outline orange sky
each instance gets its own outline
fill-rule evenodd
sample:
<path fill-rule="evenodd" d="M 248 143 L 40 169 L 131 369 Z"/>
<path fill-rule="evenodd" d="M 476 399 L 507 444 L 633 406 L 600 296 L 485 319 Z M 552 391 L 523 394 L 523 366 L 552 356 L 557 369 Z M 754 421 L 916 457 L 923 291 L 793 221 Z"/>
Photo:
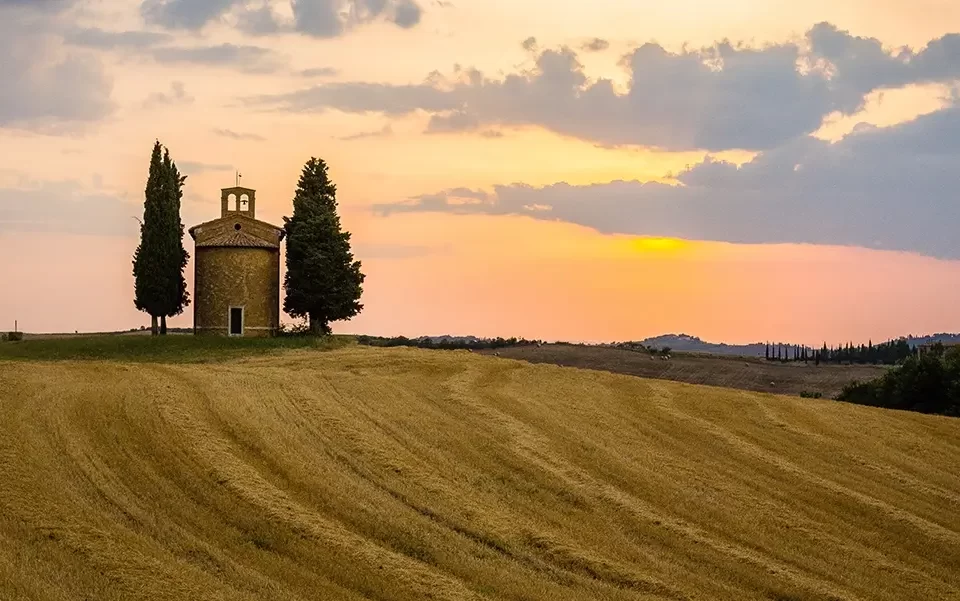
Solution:
<path fill-rule="evenodd" d="M 363 313 L 350 323 L 335 324 L 335 331 L 391 335 L 466 334 L 594 341 L 634 339 L 680 331 L 716 341 L 739 342 L 774 339 L 814 344 L 960 330 L 960 318 L 947 291 L 960 289 L 960 261 L 892 250 L 872 250 L 836 245 L 770 244 L 648 240 L 627 234 L 604 234 L 579 224 L 502 215 L 457 215 L 419 212 L 378 215 L 371 207 L 458 187 L 490 190 L 496 185 L 601 184 L 616 180 L 675 182 L 675 175 L 708 156 L 741 164 L 758 155 L 758 149 L 656 149 L 639 143 L 615 148 L 532 124 L 506 124 L 475 131 L 429 134 L 427 112 L 271 111 L 243 101 L 252 95 L 289 93 L 321 82 L 421 83 L 432 70 L 452 77 L 454 65 L 477 67 L 490 77 L 532 69 L 535 57 L 520 42 L 534 35 L 539 48 L 579 47 L 594 36 L 609 41 L 607 50 L 577 55 L 589 77 L 609 77 L 624 90 L 631 84 L 620 57 L 640 44 L 654 40 L 672 53 L 729 38 L 758 46 L 800 39 L 813 24 L 828 20 L 853 34 L 878 37 L 886 47 L 916 46 L 960 28 L 960 9 L 954 2 L 762 2 L 750 0 L 651 2 L 608 0 L 562 5 L 544 0 L 457 0 L 449 7 L 422 1 L 422 21 L 410 30 L 375 21 L 326 40 L 293 33 L 254 37 L 237 31 L 230 14 L 198 31 L 168 30 L 142 20 L 136 0 L 79 1 L 77 9 L 39 18 L 50 27 L 28 40 L 44 47 L 42 69 L 73 58 L 97 62 L 109 86 L 110 112 L 92 120 L 0 121 L 0 204 L 0 302 L 0 328 L 33 331 L 98 331 L 140 327 L 150 319 L 133 308 L 131 266 L 151 145 L 159 137 L 189 176 L 183 213 L 186 226 L 218 216 L 220 188 L 233 184 L 235 169 L 243 172 L 243 183 L 258 190 L 258 217 L 278 224 L 288 214 L 301 165 L 313 155 L 326 159 L 338 188 L 344 227 L 354 232 L 355 251 L 367 275 Z M 64 30 L 94 26 L 110 30 L 163 32 L 176 45 L 250 44 L 273 51 L 285 67 L 252 73 L 248 65 L 218 66 L 140 59 L 131 51 L 70 45 Z M 890 127 L 945 108 L 954 81 L 940 79 L 870 92 L 863 108 L 852 115 L 829 114 L 811 135 L 838 142 L 861 122 Z M 335 67 L 336 75 L 305 79 L 296 70 Z M 115 199 L 112 206 L 78 200 L 77 196 Z M 171 323 L 185 328 L 193 322 L 189 310 Z M 273 0 L 278 15 L 286 16 L 284 2 Z M 229 138 L 216 130 L 240 133 L 247 139 Z M 390 135 L 355 136 L 385 129 Z"/>

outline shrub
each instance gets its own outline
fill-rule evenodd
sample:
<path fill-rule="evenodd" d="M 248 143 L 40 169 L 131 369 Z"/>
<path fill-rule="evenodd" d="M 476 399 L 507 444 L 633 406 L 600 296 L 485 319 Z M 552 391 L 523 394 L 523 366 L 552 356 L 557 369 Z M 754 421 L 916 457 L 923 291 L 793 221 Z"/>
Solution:
<path fill-rule="evenodd" d="M 5 340 L 10 341 L 14 341 L 14 342 L 23 340 L 23 332 L 10 332 L 5 336 Z"/>
<path fill-rule="evenodd" d="M 818 392 L 813 392 L 803 391 L 799 394 L 801 398 L 810 398 L 817 399 L 822 398 L 822 393 Z"/>
<path fill-rule="evenodd" d="M 841 401 L 873 406 L 929 413 L 960 416 L 960 349 L 939 355 L 931 353 L 916 357 L 908 357 L 903 363 L 876 379 L 869 382 L 855 381 L 843 388 L 837 399 Z"/>
<path fill-rule="evenodd" d="M 277 337 L 294 337 L 311 335 L 309 323 L 305 321 L 292 324 L 281 324 L 277 332 Z"/>

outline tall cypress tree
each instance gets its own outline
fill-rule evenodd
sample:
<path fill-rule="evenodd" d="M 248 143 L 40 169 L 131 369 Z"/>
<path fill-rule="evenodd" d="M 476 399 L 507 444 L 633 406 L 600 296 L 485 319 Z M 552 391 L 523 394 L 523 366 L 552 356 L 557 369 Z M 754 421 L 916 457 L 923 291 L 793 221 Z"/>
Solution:
<path fill-rule="evenodd" d="M 183 245 L 184 228 L 180 215 L 183 193 L 182 188 L 187 176 L 182 176 L 170 157 L 168 149 L 164 149 L 163 168 L 165 177 L 164 200 L 168 209 L 164 226 L 164 248 L 163 277 L 165 281 L 162 312 L 160 316 L 160 334 L 164 336 L 167 332 L 166 318 L 181 314 L 186 306 L 190 303 L 184 271 L 190 257 Z"/>
<path fill-rule="evenodd" d="M 350 247 L 351 233 L 342 231 L 337 209 L 336 186 L 329 180 L 327 164 L 322 159 L 311 158 L 303 168 L 293 203 L 293 217 L 284 219 L 287 242 L 284 311 L 293 316 L 308 318 L 311 332 L 316 335 L 331 333 L 330 323 L 351 318 L 362 310 L 363 305 L 359 302 L 365 277 L 360 271 L 361 263 L 355 260 Z"/>
<path fill-rule="evenodd" d="M 184 178 L 180 175 L 168 152 L 161 152 L 162 145 L 157 141 L 153 149 L 145 192 L 144 217 L 141 223 L 141 241 L 134 254 L 133 269 L 135 280 L 135 307 L 151 315 L 151 331 L 153 335 L 166 334 L 166 317 L 181 313 L 189 303 L 189 297 L 183 272 L 189 257 L 182 244 L 183 226 L 180 217 L 180 207 Z M 158 319 L 162 321 L 158 333 Z"/>
<path fill-rule="evenodd" d="M 153 149 L 145 192 L 144 213 L 141 223 L 141 240 L 134 254 L 133 269 L 135 280 L 135 293 L 134 302 L 137 309 L 151 315 L 151 335 L 158 335 L 158 318 L 162 311 L 162 283 L 157 276 L 161 262 L 161 238 L 159 234 L 163 218 L 162 181 L 164 177 L 161 146 L 158 140 Z"/>

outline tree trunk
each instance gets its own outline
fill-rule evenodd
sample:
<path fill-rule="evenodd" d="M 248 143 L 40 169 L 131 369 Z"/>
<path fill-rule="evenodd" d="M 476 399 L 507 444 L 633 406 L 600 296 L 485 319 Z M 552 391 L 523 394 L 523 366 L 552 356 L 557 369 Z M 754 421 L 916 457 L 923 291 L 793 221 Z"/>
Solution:
<path fill-rule="evenodd" d="M 154 336 L 158 335 L 158 319 L 156 315 L 151 315 L 151 335 Z"/>
<path fill-rule="evenodd" d="M 323 335 L 323 326 L 321 320 L 311 315 L 309 319 L 309 323 L 310 329 L 311 334 L 315 336 L 319 336 Z"/>
<path fill-rule="evenodd" d="M 161 314 L 160 319 L 160 335 L 167 335 L 167 331 L 166 316 Z"/>

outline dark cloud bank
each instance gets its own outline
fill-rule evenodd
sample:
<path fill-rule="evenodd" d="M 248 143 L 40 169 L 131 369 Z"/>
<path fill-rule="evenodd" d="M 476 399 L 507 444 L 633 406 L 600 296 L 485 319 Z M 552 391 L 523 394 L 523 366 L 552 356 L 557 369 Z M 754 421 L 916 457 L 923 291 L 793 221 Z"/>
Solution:
<path fill-rule="evenodd" d="M 836 144 L 805 136 L 763 153 L 741 167 L 709 158 L 680 174 L 676 185 L 652 182 L 622 181 L 584 186 L 560 183 L 542 188 L 518 184 L 496 186 L 493 193 L 459 189 L 421 196 L 406 202 L 376 206 L 384 214 L 403 212 L 444 212 L 462 214 L 525 215 L 536 219 L 564 221 L 584 225 L 605 233 L 664 236 L 743 243 L 805 243 L 847 245 L 914 252 L 940 258 L 960 259 L 960 133 L 960 107 L 952 107 L 888 128 L 862 127 Z"/>
<path fill-rule="evenodd" d="M 141 5 L 141 14 L 148 23 L 171 29 L 196 30 L 231 13 L 235 15 L 242 31 L 257 35 L 266 35 L 288 31 L 293 31 L 319 38 L 336 37 L 357 26 L 379 20 L 391 22 L 402 28 L 411 28 L 420 23 L 422 10 L 415 0 L 288 0 L 293 16 L 292 22 L 283 22 L 266 3 L 252 9 L 242 0 L 144 0 Z"/>
<path fill-rule="evenodd" d="M 497 186 L 493 194 L 459 189 L 376 207 L 382 212 L 421 211 L 520 215 L 580 224 L 608 233 L 667 236 L 746 243 L 786 242 L 847 245 L 916 252 L 940 258 L 960 259 L 960 128 L 960 110 L 955 99 L 948 108 L 890 128 L 861 127 L 836 144 L 812 137 L 829 114 L 855 115 L 874 91 L 927 83 L 956 84 L 960 76 L 960 34 L 947 34 L 918 49 L 887 49 L 876 39 L 854 36 L 826 22 L 812 27 L 801 42 L 754 48 L 725 41 L 703 49 L 671 52 L 656 44 L 644 44 L 623 58 L 631 78 L 627 93 L 617 92 L 610 81 L 588 79 L 573 49 L 539 51 L 533 37 L 522 44 L 528 52 L 539 52 L 535 69 L 493 78 L 473 69 L 460 69 L 454 81 L 435 74 L 420 84 L 396 85 L 355 82 L 322 84 L 290 93 L 247 99 L 251 103 L 288 111 L 336 110 L 394 116 L 423 111 L 431 116 L 427 132 L 483 131 L 492 126 L 537 126 L 605 146 L 638 145 L 673 151 L 752 150 L 758 155 L 742 167 L 709 158 L 679 174 L 676 185 L 627 181 L 581 187 L 560 183 L 540 189 L 520 184 Z"/>
<path fill-rule="evenodd" d="M 949 34 L 934 40 L 918 52 L 910 49 L 888 50 L 876 39 L 853 36 L 827 23 L 820 23 L 807 32 L 804 45 L 789 43 L 755 48 L 723 42 L 697 50 L 671 52 L 652 42 L 641 46 L 623 58 L 630 75 L 629 92 L 619 94 L 610 79 L 588 80 L 576 52 L 568 48 L 541 51 L 535 69 L 492 79 L 476 69 L 461 69 L 452 82 L 436 74 L 419 84 L 395 85 L 361 82 L 325 83 L 290 93 L 252 98 L 248 102 L 287 111 L 321 111 L 329 109 L 401 115 L 423 110 L 431 115 L 431 131 L 464 131 L 496 125 L 519 126 L 532 125 L 604 145 L 639 145 L 678 151 L 698 149 L 717 151 L 730 149 L 767 150 L 818 129 L 826 116 L 836 112 L 850 116 L 862 108 L 869 92 L 912 84 L 955 81 L 960 75 L 960 34 Z M 537 49 L 532 37 L 523 44 L 530 52 Z"/>

